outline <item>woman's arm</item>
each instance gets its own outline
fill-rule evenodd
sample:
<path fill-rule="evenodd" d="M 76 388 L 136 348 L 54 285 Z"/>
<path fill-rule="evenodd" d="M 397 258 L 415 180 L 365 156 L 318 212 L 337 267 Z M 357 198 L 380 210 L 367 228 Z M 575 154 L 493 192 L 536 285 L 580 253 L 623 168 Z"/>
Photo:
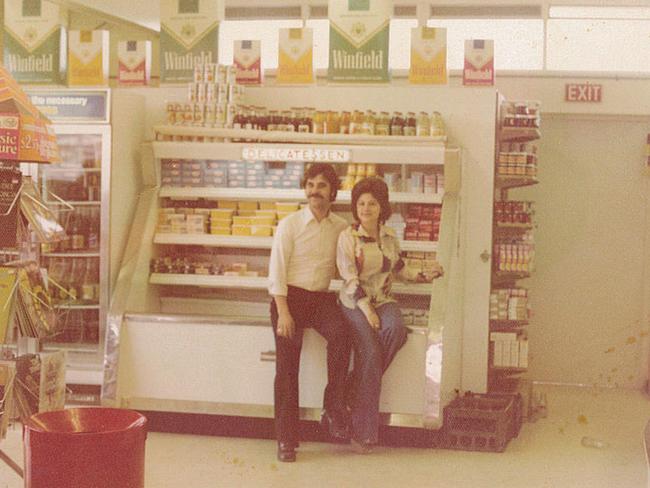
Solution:
<path fill-rule="evenodd" d="M 342 291 L 365 315 L 371 327 L 378 329 L 380 326 L 379 318 L 371 303 L 369 298 L 361 286 L 355 253 L 354 238 L 348 228 L 339 235 L 337 246 L 337 267 L 340 275 L 344 282 Z"/>

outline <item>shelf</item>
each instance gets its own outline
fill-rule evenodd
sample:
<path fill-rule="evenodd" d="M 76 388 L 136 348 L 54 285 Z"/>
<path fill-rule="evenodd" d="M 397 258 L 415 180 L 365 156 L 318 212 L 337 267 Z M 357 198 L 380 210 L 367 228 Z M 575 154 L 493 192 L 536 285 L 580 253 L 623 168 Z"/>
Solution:
<path fill-rule="evenodd" d="M 509 188 L 522 187 L 534 185 L 538 183 L 537 177 L 525 176 L 519 176 L 515 175 L 509 176 L 497 175 L 495 179 L 495 187 L 498 189 L 505 189 Z"/>
<path fill-rule="evenodd" d="M 506 231 L 523 231 L 532 230 L 534 227 L 532 223 L 498 223 L 494 225 L 497 230 Z"/>
<path fill-rule="evenodd" d="M 99 206 L 101 205 L 101 201 L 67 201 L 63 202 L 55 201 L 46 201 L 45 203 L 48 205 L 70 205 L 74 207 L 75 206 Z"/>
<path fill-rule="evenodd" d="M 238 248 L 261 249 L 270 249 L 273 241 L 273 237 L 234 236 L 230 235 L 194 234 L 165 233 L 156 233 L 153 242 L 156 244 L 171 245 L 196 245 L 214 247 Z M 400 241 L 400 247 L 402 251 L 436 252 L 437 248 L 437 242 L 423 241 Z"/>
<path fill-rule="evenodd" d="M 296 143 L 292 144 L 282 143 L 266 144 L 262 143 L 224 142 L 178 142 L 156 141 L 152 142 L 154 157 L 160 159 L 242 160 L 246 160 L 248 155 L 257 153 L 256 160 L 273 161 L 291 161 L 342 163 L 367 163 L 401 165 L 444 165 L 446 157 L 447 148 L 442 144 L 397 145 L 389 141 L 381 145 L 356 145 L 364 142 L 355 140 L 347 141 L 348 146 L 339 146 L 332 144 L 317 145 Z M 300 156 L 288 157 L 287 152 L 301 152 Z"/>
<path fill-rule="evenodd" d="M 218 128 L 177 126 L 171 125 L 157 125 L 153 127 L 155 133 L 163 135 L 175 135 L 195 137 L 205 137 L 229 139 L 255 139 L 261 142 L 266 142 L 322 144 L 361 145 L 436 145 L 443 146 L 447 140 L 446 136 L 431 137 L 411 136 L 382 136 L 362 134 L 320 134 L 297 132 Z"/>
<path fill-rule="evenodd" d="M 155 233 L 154 240 L 154 244 L 177 245 L 197 245 L 214 247 L 243 248 L 271 249 L 273 237 L 234 236 L 230 235 L 194 234 L 162 233 Z"/>
<path fill-rule="evenodd" d="M 150 284 L 165 285 L 188 286 L 195 286 L 217 288 L 228 288 L 258 290 L 266 290 L 268 287 L 268 277 L 254 277 L 188 274 L 152 273 L 149 280 Z M 412 295 L 420 295 L 427 296 L 431 294 L 432 286 L 430 283 L 420 284 L 413 284 L 393 283 L 393 292 L 397 294 Z M 330 291 L 337 291 L 341 289 L 342 284 L 342 280 L 332 280 L 330 287 Z"/>
<path fill-rule="evenodd" d="M 88 172 L 101 172 L 101 168 L 89 168 L 74 166 L 76 167 L 63 167 L 59 164 L 57 167 L 47 166 L 42 170 L 45 174 L 49 173 L 66 172 L 73 172 L 77 171 Z"/>
<path fill-rule="evenodd" d="M 514 367 L 496 366 L 490 366 L 490 371 L 494 373 L 507 374 L 518 374 L 523 373 L 527 371 L 527 368 Z"/>
<path fill-rule="evenodd" d="M 98 310 L 101 306 L 98 304 L 65 304 L 67 305 L 59 304 L 54 304 L 52 308 L 63 310 Z"/>
<path fill-rule="evenodd" d="M 494 277 L 500 280 L 513 280 L 529 278 L 531 275 L 531 273 L 527 271 L 497 271 L 492 273 Z"/>
<path fill-rule="evenodd" d="M 527 320 L 506 320 L 490 319 L 489 321 L 491 330 L 504 330 L 515 329 L 527 326 L 530 322 Z"/>
<path fill-rule="evenodd" d="M 303 189 L 244 188 L 186 187 L 176 187 L 162 186 L 159 191 L 159 196 L 175 199 L 200 199 L 248 200 L 257 201 L 265 200 L 306 202 L 305 194 Z M 395 203 L 441 204 L 443 200 L 443 194 L 410 193 L 404 192 L 390 192 L 390 202 Z M 351 191 L 338 191 L 336 203 L 351 203 Z"/>
<path fill-rule="evenodd" d="M 54 258 L 55 257 L 60 258 L 64 257 L 75 258 L 87 258 L 100 257 L 100 252 L 55 252 L 53 253 L 43 253 L 42 256 L 45 257 L 50 257 Z"/>
<path fill-rule="evenodd" d="M 541 138 L 541 133 L 539 128 L 520 127 L 502 127 L 500 133 L 499 137 L 501 141 L 506 142 L 523 142 L 535 140 Z"/>

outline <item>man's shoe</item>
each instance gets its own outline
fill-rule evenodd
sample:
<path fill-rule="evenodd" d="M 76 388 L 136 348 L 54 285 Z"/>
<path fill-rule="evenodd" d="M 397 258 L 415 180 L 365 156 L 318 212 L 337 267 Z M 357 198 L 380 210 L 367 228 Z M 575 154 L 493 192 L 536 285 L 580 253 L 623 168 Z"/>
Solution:
<path fill-rule="evenodd" d="M 328 432 L 331 438 L 338 442 L 347 442 L 350 438 L 348 424 L 345 417 L 337 412 L 332 412 L 324 411 L 321 418 L 321 427 Z"/>
<path fill-rule="evenodd" d="M 359 454 L 367 454 L 372 453 L 373 449 L 373 444 L 367 441 L 359 441 L 353 438 L 351 440 L 351 444 L 353 451 Z"/>
<path fill-rule="evenodd" d="M 278 461 L 283 462 L 295 462 L 296 460 L 295 445 L 297 444 L 294 442 L 279 442 L 278 444 L 277 457 Z"/>

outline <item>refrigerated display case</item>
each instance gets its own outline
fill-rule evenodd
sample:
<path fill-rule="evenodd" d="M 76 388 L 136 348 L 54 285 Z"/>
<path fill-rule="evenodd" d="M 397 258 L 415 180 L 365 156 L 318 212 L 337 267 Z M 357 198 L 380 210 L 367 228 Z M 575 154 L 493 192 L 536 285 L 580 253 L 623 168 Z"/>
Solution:
<path fill-rule="evenodd" d="M 107 124 L 60 124 L 54 126 L 61 154 L 61 164 L 40 168 L 38 178 L 44 200 L 55 212 L 66 231 L 66 239 L 42 249 L 41 257 L 51 276 L 64 289 L 57 289 L 54 297 L 59 319 L 63 322 L 60 333 L 47 339 L 43 344 L 45 349 L 65 349 L 68 353 L 69 377 L 86 373 L 87 378 L 81 382 L 95 384 L 101 382 L 101 377 L 95 366 L 101 363 L 104 344 L 105 319 L 109 298 L 109 229 L 111 150 L 111 127 Z"/>

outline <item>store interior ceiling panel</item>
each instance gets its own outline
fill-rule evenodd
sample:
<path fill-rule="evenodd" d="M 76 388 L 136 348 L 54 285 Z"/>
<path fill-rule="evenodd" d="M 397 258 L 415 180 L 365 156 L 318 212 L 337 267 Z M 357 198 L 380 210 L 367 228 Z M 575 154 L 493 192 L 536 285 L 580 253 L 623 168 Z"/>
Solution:
<path fill-rule="evenodd" d="M 443 17 L 520 17 L 525 18 L 543 16 L 544 7 L 556 5 L 568 6 L 591 5 L 597 3 L 601 6 L 620 6 L 620 0 L 597 1 L 589 0 L 559 0 L 555 1 L 527 0 L 394 0 L 395 15 L 399 17 L 415 15 L 417 5 L 430 6 L 432 15 Z M 49 0 L 75 10 L 82 11 L 90 9 L 107 17 L 135 24 L 156 31 L 160 31 L 160 15 L 159 0 L 147 2 L 128 0 Z M 225 13 L 227 19 L 239 19 L 263 16 L 269 18 L 302 18 L 301 7 L 305 6 L 312 17 L 326 17 L 328 0 L 225 0 Z M 650 0 L 625 0 L 625 6 L 650 6 Z"/>

